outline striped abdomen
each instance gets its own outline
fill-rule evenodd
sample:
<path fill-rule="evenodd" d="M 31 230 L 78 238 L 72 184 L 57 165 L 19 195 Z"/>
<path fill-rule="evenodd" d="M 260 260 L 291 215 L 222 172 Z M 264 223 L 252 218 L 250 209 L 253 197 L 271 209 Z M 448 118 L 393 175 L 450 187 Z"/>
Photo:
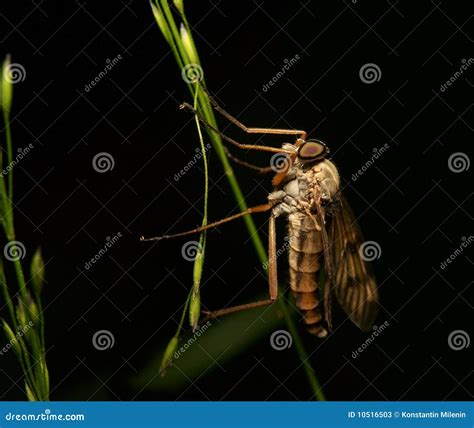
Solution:
<path fill-rule="evenodd" d="M 289 235 L 289 250 L 290 286 L 296 301 L 296 304 L 302 315 L 308 331 L 313 334 L 321 338 L 327 336 L 327 331 L 324 327 L 323 322 L 323 312 L 318 293 L 318 281 L 320 265 L 323 261 L 323 245 L 320 231 L 317 230 L 316 225 L 313 219 L 307 215 L 299 212 L 288 215 Z"/>

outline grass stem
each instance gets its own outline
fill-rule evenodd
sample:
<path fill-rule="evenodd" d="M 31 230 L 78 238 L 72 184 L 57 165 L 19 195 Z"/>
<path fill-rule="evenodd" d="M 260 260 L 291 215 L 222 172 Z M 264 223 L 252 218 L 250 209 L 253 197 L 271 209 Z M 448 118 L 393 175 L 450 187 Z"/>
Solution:
<path fill-rule="evenodd" d="M 44 401 L 49 399 L 49 376 L 46 364 L 44 333 L 44 320 L 39 290 L 30 289 L 26 280 L 21 260 L 25 255 L 25 248 L 21 242 L 16 241 L 14 222 L 13 199 L 13 145 L 10 118 L 10 110 L 12 102 L 13 85 L 10 73 L 10 59 L 8 55 L 1 67 L 0 80 L 0 108 L 3 114 L 5 134 L 5 145 L 8 165 L 4 167 L 8 171 L 5 181 L 3 159 L 3 147 L 0 147 L 0 200 L 0 221 L 6 240 L 4 251 L 5 259 L 9 261 L 8 266 L 0 259 L 0 286 L 8 311 L 9 323 L 5 315 L 1 313 L 3 329 L 17 355 L 24 376 L 26 396 L 30 400 L 39 400 Z M 18 301 L 16 305 L 11 296 L 12 284 L 18 291 Z M 13 264 L 14 280 L 5 274 L 7 268 Z M 43 279 L 37 284 L 42 285 Z"/>
<path fill-rule="evenodd" d="M 182 7 L 178 8 L 179 14 L 183 21 L 182 32 L 178 31 L 178 27 L 172 13 L 167 0 L 155 0 L 155 4 L 152 3 L 153 12 L 163 35 L 169 44 L 184 78 L 186 69 L 194 68 L 193 72 L 197 79 L 186 79 L 188 88 L 195 101 L 195 107 L 212 127 L 218 129 L 213 109 L 207 96 L 204 91 L 199 90 L 200 86 L 206 87 L 198 52 L 193 38 L 191 29 Z M 286 323 L 295 343 L 295 348 L 303 365 L 308 381 L 316 399 L 321 400 L 325 398 L 309 359 L 301 338 L 292 318 L 284 299 L 280 298 L 278 303 L 282 309 Z M 213 132 L 209 134 L 217 155 L 222 166 L 239 209 L 244 212 L 248 207 L 224 148 L 222 140 L 219 134 Z M 262 265 L 268 264 L 267 252 L 260 238 L 252 216 L 248 215 L 243 218 L 257 255 Z M 187 34 L 183 44 L 183 29 Z M 206 202 L 207 206 L 207 189 L 206 192 Z"/>

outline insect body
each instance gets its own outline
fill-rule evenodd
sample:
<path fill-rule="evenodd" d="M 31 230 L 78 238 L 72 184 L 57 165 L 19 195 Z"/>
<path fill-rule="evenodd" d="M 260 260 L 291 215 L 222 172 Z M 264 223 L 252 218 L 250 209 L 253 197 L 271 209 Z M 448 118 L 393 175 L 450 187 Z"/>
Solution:
<path fill-rule="evenodd" d="M 309 332 L 321 338 L 327 335 L 327 327 L 330 323 L 330 290 L 333 289 L 343 308 L 354 322 L 363 330 L 370 329 L 377 313 L 377 292 L 375 280 L 368 267 L 358 251 L 362 238 L 356 222 L 340 191 L 340 178 L 336 166 L 325 157 L 329 151 L 324 143 L 318 140 L 300 141 L 295 145 L 284 144 L 283 148 L 294 152 L 285 176 L 278 189 L 269 196 L 269 201 L 272 206 L 272 216 L 288 215 L 288 222 L 290 286 L 298 307 Z M 326 270 L 325 299 L 321 297 L 320 282 L 322 268 Z"/>
<path fill-rule="evenodd" d="M 309 332 L 321 338 L 327 336 L 327 330 L 324 326 L 324 313 L 322 309 L 322 302 L 318 292 L 319 284 L 319 273 L 324 264 L 324 243 L 322 237 L 322 229 L 327 225 L 318 223 L 316 217 L 318 209 L 325 208 L 330 211 L 337 202 L 339 195 L 340 180 L 338 171 L 331 161 L 324 159 L 317 160 L 328 150 L 321 141 L 307 141 L 303 150 L 299 149 L 297 158 L 292 163 L 282 184 L 282 190 L 278 190 L 269 195 L 269 203 L 277 203 L 272 210 L 272 215 L 277 217 L 285 213 L 288 217 L 288 250 L 290 286 L 298 308 L 303 315 L 303 319 Z M 299 154 L 309 152 L 315 154 L 316 161 L 306 153 L 306 160 Z M 293 145 L 284 145 L 288 148 Z"/>
<path fill-rule="evenodd" d="M 327 146 L 319 140 L 306 140 L 306 132 L 298 130 L 248 128 L 225 111 L 210 98 L 216 110 L 247 133 L 295 135 L 299 136 L 294 144 L 285 144 L 280 148 L 242 144 L 219 132 L 208 123 L 188 103 L 181 106 L 194 112 L 211 132 L 218 132 L 224 140 L 240 148 L 273 152 L 278 171 L 273 180 L 274 190 L 268 197 L 268 203 L 251 208 L 222 220 L 185 232 L 145 240 L 157 240 L 183 236 L 209 229 L 242 216 L 260 212 L 271 211 L 269 222 L 269 255 L 268 259 L 269 299 L 211 312 L 208 316 L 215 317 L 245 309 L 269 304 L 276 300 L 278 291 L 275 220 L 281 216 L 286 216 L 288 223 L 288 248 L 290 288 L 309 332 L 320 338 L 326 337 L 332 325 L 331 318 L 332 296 L 335 295 L 342 308 L 356 325 L 364 331 L 371 329 L 376 316 L 378 296 L 375 279 L 368 265 L 359 252 L 363 239 L 353 214 L 340 191 L 340 178 L 336 166 L 326 158 L 329 152 Z M 259 168 L 231 157 L 239 163 L 264 172 L 268 172 L 275 168 Z M 322 279 L 325 285 L 320 287 Z"/>

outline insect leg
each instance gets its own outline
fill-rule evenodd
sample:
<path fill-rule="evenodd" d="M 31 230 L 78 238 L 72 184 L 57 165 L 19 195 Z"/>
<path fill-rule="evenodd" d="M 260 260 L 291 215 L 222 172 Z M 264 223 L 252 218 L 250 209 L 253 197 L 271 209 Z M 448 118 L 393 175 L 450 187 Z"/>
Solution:
<path fill-rule="evenodd" d="M 275 153 L 283 153 L 292 154 L 295 152 L 292 150 L 261 145 L 245 144 L 240 143 L 224 134 L 218 130 L 203 118 L 199 112 L 192 106 L 188 103 L 182 103 L 180 106 L 181 109 L 186 109 L 190 111 L 198 117 L 199 121 L 203 123 L 208 129 L 216 133 L 221 136 L 221 138 L 230 143 L 241 149 L 263 151 Z"/>
<path fill-rule="evenodd" d="M 235 306 L 213 311 L 202 311 L 206 315 L 206 319 L 215 318 L 232 313 L 238 312 L 249 309 L 259 307 L 270 305 L 277 299 L 278 293 L 277 266 L 276 257 L 276 241 L 275 218 L 272 214 L 269 220 L 269 244 L 268 267 L 269 293 L 270 299 L 259 301 Z"/>
<path fill-rule="evenodd" d="M 204 320 L 221 317 L 222 316 L 246 310 L 269 305 L 275 301 L 268 299 L 270 300 L 265 300 L 234 306 L 218 310 L 212 311 L 202 311 L 206 316 Z"/>
<path fill-rule="evenodd" d="M 270 300 L 272 301 L 276 300 L 278 292 L 277 266 L 276 241 L 275 216 L 271 215 L 269 221 L 269 231 L 268 268 L 269 286 L 269 290 Z"/>
<path fill-rule="evenodd" d="M 236 118 L 223 109 L 206 90 L 204 91 L 208 94 L 208 98 L 215 110 L 231 122 L 247 133 L 254 134 L 268 134 L 291 135 L 298 135 L 301 139 L 306 140 L 307 134 L 304 130 L 288 129 L 277 129 L 267 128 L 247 127 Z"/>
<path fill-rule="evenodd" d="M 270 210 L 273 206 L 270 204 L 263 204 L 253 207 L 249 208 L 246 210 L 215 222 L 209 224 L 205 226 L 200 227 L 187 231 L 175 234 L 158 236 L 158 237 L 146 238 L 143 236 L 139 239 L 142 241 L 156 241 L 189 235 L 202 232 L 202 231 L 210 229 L 233 220 L 244 216 L 250 214 L 264 212 Z"/>
<path fill-rule="evenodd" d="M 268 173 L 273 171 L 272 167 L 262 167 L 255 165 L 252 164 L 237 158 L 231 154 L 227 147 L 224 146 L 224 149 L 229 159 L 238 164 L 254 170 L 262 174 Z"/>

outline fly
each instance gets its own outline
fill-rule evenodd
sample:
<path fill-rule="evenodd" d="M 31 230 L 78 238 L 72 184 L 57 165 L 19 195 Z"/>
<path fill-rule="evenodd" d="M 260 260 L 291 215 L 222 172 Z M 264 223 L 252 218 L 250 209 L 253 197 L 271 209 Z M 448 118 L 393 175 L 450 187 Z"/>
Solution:
<path fill-rule="evenodd" d="M 208 317 L 217 317 L 242 310 L 272 304 L 278 297 L 276 235 L 275 222 L 278 217 L 286 217 L 288 226 L 289 281 L 291 290 L 308 332 L 323 339 L 332 328 L 332 300 L 333 294 L 342 308 L 354 324 L 364 331 L 371 330 L 378 311 L 378 292 L 375 278 L 368 264 L 359 252 L 363 238 L 354 215 L 341 191 L 341 180 L 336 166 L 328 159 L 329 149 L 321 140 L 307 139 L 306 131 L 289 129 L 249 128 L 225 111 L 213 98 L 209 98 L 215 110 L 248 134 L 267 134 L 290 135 L 297 137 L 294 144 L 286 143 L 280 148 L 261 145 L 242 144 L 222 133 L 211 125 L 188 103 L 183 103 L 180 108 L 192 111 L 210 132 L 216 132 L 226 141 L 241 149 L 273 152 L 272 167 L 258 167 L 233 157 L 227 150 L 229 157 L 238 163 L 263 173 L 277 170 L 272 182 L 275 191 L 269 194 L 267 202 L 210 224 L 185 232 L 151 238 L 140 238 L 144 241 L 168 239 L 198 233 L 246 215 L 270 211 L 269 224 L 268 261 L 269 299 L 222 309 L 207 313 Z M 324 281 L 323 290 L 319 288 L 321 277 Z"/>

